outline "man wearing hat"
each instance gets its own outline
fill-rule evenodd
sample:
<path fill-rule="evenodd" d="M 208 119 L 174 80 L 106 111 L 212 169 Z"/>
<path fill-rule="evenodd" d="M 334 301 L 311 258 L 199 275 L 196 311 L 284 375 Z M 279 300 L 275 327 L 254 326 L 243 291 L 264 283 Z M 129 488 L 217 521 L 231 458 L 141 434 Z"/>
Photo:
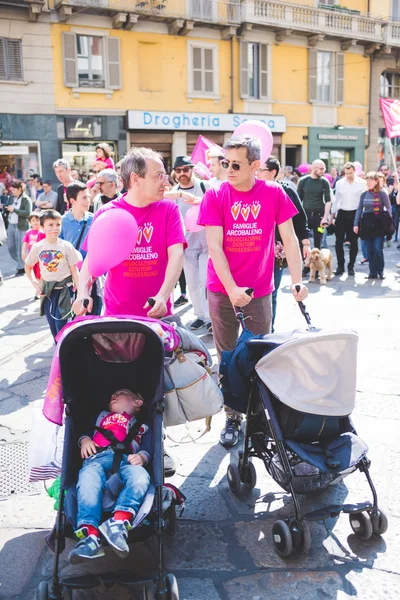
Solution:
<path fill-rule="evenodd" d="M 197 232 L 186 231 L 186 240 L 188 245 L 184 253 L 184 270 L 196 320 L 190 326 L 194 331 L 206 326 L 209 332 L 212 332 L 206 296 L 206 287 L 207 266 L 209 256 L 205 230 Z M 194 165 L 189 156 L 177 156 L 173 168 L 175 172 L 175 177 L 178 183 L 171 191 L 166 193 L 164 197 L 176 200 L 183 220 L 192 206 L 201 203 L 204 194 L 208 188 L 205 183 L 194 176 Z"/>

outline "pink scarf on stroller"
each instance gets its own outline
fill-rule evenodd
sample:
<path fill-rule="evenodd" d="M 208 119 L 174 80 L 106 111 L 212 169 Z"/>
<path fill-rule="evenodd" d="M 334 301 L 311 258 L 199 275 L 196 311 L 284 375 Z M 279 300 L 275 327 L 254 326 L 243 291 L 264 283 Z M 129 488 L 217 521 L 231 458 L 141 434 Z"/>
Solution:
<path fill-rule="evenodd" d="M 52 361 L 48 384 L 46 391 L 43 408 L 43 415 L 50 421 L 58 425 L 62 425 L 64 409 L 62 394 L 61 372 L 60 367 L 59 353 L 60 347 L 64 339 L 70 332 L 89 320 L 93 322 L 106 322 L 124 320 L 134 320 L 145 324 L 151 327 L 159 334 L 163 341 L 166 351 L 172 351 L 178 347 L 180 343 L 180 339 L 173 326 L 165 322 L 145 317 L 138 317 L 126 315 L 122 315 L 111 317 L 102 317 L 89 315 L 76 318 L 62 329 L 56 338 L 57 346 Z"/>

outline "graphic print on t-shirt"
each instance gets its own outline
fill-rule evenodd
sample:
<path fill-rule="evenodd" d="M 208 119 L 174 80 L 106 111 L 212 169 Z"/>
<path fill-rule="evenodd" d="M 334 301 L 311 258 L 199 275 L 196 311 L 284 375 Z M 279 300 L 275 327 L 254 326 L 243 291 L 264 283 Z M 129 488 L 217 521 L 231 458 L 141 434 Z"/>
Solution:
<path fill-rule="evenodd" d="M 158 270 L 157 266 L 158 258 L 158 253 L 153 251 L 153 247 L 150 243 L 154 234 L 154 225 L 150 222 L 145 222 L 144 224 L 139 226 L 138 233 L 137 245 L 134 250 L 123 263 L 124 269 L 123 276 L 131 278 L 141 277 L 154 277 L 158 276 Z"/>
<path fill-rule="evenodd" d="M 64 257 L 61 251 L 57 250 L 44 250 L 39 255 L 39 259 L 44 265 L 48 272 L 57 272 L 57 268 L 59 264 Z"/>
<path fill-rule="evenodd" d="M 257 221 L 261 209 L 261 205 L 259 201 L 253 201 L 251 204 L 239 202 L 235 202 L 231 208 L 231 213 L 235 222 L 232 225 L 232 229 L 227 229 L 225 236 L 225 241 L 224 250 L 227 252 L 252 252 L 261 250 L 261 238 L 263 230 L 258 224 Z"/>

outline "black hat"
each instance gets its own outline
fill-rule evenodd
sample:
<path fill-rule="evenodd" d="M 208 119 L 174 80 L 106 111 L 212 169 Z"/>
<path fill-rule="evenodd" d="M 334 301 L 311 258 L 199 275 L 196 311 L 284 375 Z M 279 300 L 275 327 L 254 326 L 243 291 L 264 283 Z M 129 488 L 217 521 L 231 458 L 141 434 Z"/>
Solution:
<path fill-rule="evenodd" d="M 193 167 L 195 166 L 190 157 L 186 156 L 177 156 L 175 160 L 174 166 L 173 168 L 175 169 L 181 167 Z"/>

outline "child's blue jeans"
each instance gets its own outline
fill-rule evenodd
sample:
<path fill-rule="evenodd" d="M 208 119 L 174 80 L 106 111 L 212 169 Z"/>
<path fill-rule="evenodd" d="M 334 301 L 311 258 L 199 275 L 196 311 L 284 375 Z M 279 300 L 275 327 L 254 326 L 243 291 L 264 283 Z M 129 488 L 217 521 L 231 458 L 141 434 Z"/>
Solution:
<path fill-rule="evenodd" d="M 101 522 L 103 493 L 105 484 L 112 467 L 114 459 L 114 451 L 110 448 L 84 460 L 83 465 L 80 471 L 77 489 L 78 514 L 77 523 L 79 528 L 86 524 L 97 528 Z M 150 483 L 150 476 L 144 467 L 130 464 L 127 459 L 127 455 L 123 455 L 120 465 L 119 474 L 124 485 L 115 504 L 114 511 L 127 511 L 135 515 L 142 504 Z"/>

